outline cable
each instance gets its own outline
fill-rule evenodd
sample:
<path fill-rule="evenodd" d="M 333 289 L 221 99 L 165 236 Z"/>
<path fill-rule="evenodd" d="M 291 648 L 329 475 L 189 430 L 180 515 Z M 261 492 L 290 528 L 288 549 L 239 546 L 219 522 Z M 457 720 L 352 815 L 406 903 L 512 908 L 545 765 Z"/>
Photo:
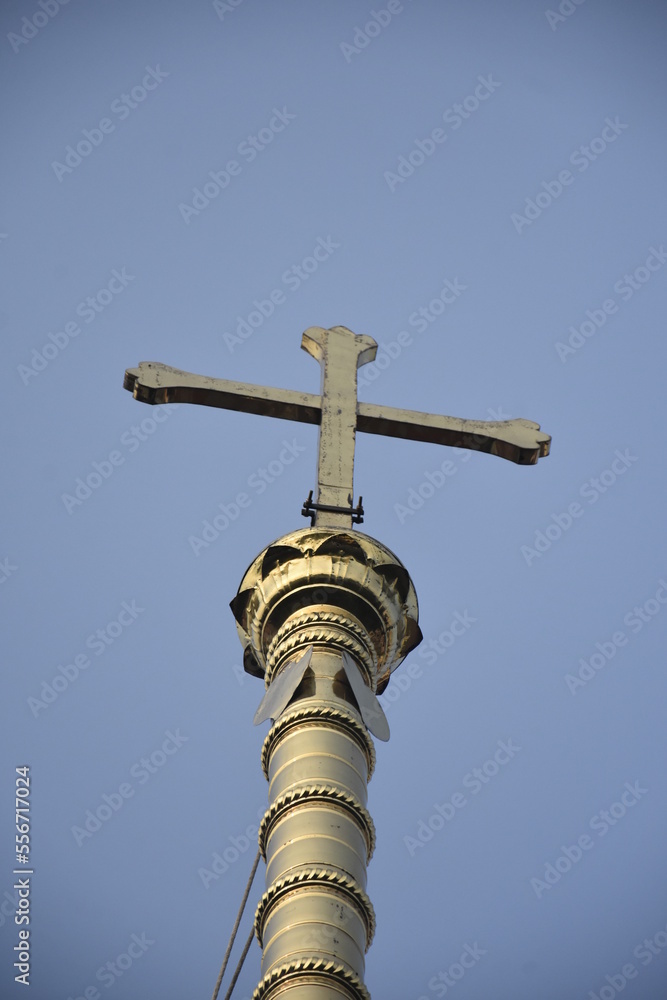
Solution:
<path fill-rule="evenodd" d="M 260 850 L 258 849 L 236 920 L 231 935 L 214 990 L 212 1000 L 217 1000 L 218 994 L 242 916 L 257 869 L 260 857 Z M 253 931 L 246 945 L 241 962 L 241 966 L 249 948 Z M 237 977 L 240 970 L 240 965 L 235 975 Z M 232 994 L 229 992 L 225 1000 Z M 233 988 L 236 978 L 235 978 L 231 988 Z"/>
<path fill-rule="evenodd" d="M 252 928 L 248 937 L 238 964 L 228 990 L 225 996 L 224 1000 L 230 1000 L 234 987 L 236 983 L 254 936 L 254 928 Z"/>

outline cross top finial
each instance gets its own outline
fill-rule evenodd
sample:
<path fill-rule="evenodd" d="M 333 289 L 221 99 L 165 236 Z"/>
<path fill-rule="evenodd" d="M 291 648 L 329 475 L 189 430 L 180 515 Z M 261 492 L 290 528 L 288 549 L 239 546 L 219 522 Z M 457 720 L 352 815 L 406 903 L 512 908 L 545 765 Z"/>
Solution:
<path fill-rule="evenodd" d="M 126 370 L 124 385 L 139 400 L 148 403 L 187 402 L 244 411 L 319 425 L 317 496 L 314 504 L 315 524 L 320 527 L 350 527 L 353 520 L 353 482 L 355 435 L 357 431 L 430 442 L 491 453 L 519 464 L 532 464 L 549 454 L 551 437 L 540 431 L 539 424 L 519 418 L 505 421 L 479 421 L 436 415 L 360 402 L 357 398 L 357 369 L 375 358 L 378 344 L 370 337 L 356 334 L 341 325 L 330 328 L 310 327 L 303 334 L 301 346 L 320 363 L 322 374 L 320 395 L 254 385 L 196 375 L 153 362 L 141 362 L 138 368 Z"/>

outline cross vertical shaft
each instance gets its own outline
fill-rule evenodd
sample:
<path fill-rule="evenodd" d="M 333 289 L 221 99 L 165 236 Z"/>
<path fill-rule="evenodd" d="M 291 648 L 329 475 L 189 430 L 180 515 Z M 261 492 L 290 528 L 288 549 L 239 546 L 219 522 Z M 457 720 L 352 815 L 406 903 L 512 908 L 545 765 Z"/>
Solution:
<path fill-rule="evenodd" d="M 357 420 L 357 368 L 375 358 L 376 344 L 370 337 L 355 334 L 341 326 L 329 329 L 311 327 L 303 334 L 302 347 L 321 363 L 321 415 L 318 454 L 317 489 L 317 503 L 340 508 L 349 508 L 353 503 L 353 482 L 355 439 Z M 319 510 L 315 516 L 315 524 L 320 527 L 349 527 L 351 514 Z"/>

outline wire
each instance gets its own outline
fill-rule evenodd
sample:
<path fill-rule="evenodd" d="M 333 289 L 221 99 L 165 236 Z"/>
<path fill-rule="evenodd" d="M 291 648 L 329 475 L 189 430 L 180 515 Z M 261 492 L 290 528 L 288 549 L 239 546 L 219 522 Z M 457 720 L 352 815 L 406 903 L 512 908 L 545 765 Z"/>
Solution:
<path fill-rule="evenodd" d="M 258 849 L 237 916 L 230 938 L 214 990 L 212 1000 L 217 1000 L 222 981 L 229 959 L 233 945 L 254 878 L 258 867 L 260 856 L 260 850 Z M 227 1000 L 231 995 L 231 990 L 233 988 L 250 945 L 254 931 L 252 931 L 247 943 L 230 989 L 225 998 Z"/>
<path fill-rule="evenodd" d="M 224 1000 L 230 1000 L 234 988 L 251 944 L 254 936 L 254 927 L 252 927 L 243 951 L 228 990 L 225 996 Z"/>

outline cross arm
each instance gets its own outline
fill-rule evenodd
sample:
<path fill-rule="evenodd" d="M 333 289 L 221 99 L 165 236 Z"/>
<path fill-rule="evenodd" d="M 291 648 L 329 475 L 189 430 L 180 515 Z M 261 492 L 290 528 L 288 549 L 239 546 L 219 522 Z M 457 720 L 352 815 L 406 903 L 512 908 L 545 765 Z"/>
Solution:
<path fill-rule="evenodd" d="M 531 465 L 549 454 L 551 437 L 540 431 L 540 424 L 520 418 L 504 421 L 477 421 L 402 409 L 361 402 L 356 403 L 356 429 L 362 432 L 422 441 L 494 454 L 518 464 Z M 322 418 L 321 395 L 213 378 L 185 372 L 157 362 L 142 362 L 138 367 L 126 370 L 124 385 L 140 401 L 151 404 L 176 402 L 195 403 L 319 425 Z"/>
<path fill-rule="evenodd" d="M 157 362 L 141 362 L 137 368 L 125 370 L 124 388 L 132 392 L 135 399 L 151 404 L 172 403 L 193 403 L 282 418 L 306 423 L 319 424 L 321 419 L 321 404 L 319 395 L 231 381 L 188 373 Z"/>
<path fill-rule="evenodd" d="M 540 424 L 520 418 L 503 421 L 478 421 L 431 414 L 359 402 L 357 406 L 357 430 L 364 432 L 446 445 L 489 453 L 522 465 L 536 464 L 538 459 L 549 454 L 551 437 L 540 430 Z"/>

